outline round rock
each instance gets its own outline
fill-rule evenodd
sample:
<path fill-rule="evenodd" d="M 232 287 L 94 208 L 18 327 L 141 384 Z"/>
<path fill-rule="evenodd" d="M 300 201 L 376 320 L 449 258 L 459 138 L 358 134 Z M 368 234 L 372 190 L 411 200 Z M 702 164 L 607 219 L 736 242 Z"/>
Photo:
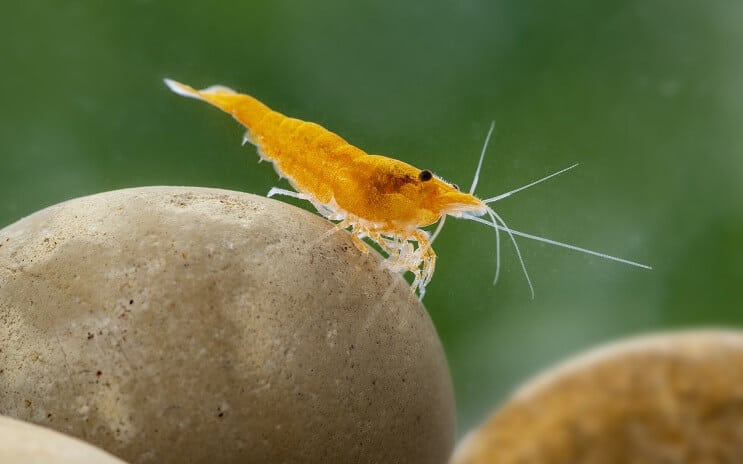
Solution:
<path fill-rule="evenodd" d="M 35 464 L 125 464 L 124 462 L 93 446 L 49 429 L 6 417 L 0 416 L 0 462 L 4 463 Z"/>
<path fill-rule="evenodd" d="M 483 464 L 490 463 L 513 464 L 586 464 L 729 463 L 743 463 L 743 332 L 708 330 L 655 335 L 628 340 L 589 352 L 548 372 L 522 387 L 483 425 L 468 436 L 457 448 L 452 464 Z"/>
<path fill-rule="evenodd" d="M 232 462 L 271 463 L 444 463 L 453 447 L 454 429 L 453 393 L 445 357 L 432 322 L 403 279 L 381 268 L 378 253 L 360 253 L 347 234 L 318 216 L 282 202 L 239 192 L 200 188 L 150 187 L 109 192 L 72 200 L 41 211 L 0 230 L 0 413 L 46 426 L 83 439 L 133 463 Z"/>

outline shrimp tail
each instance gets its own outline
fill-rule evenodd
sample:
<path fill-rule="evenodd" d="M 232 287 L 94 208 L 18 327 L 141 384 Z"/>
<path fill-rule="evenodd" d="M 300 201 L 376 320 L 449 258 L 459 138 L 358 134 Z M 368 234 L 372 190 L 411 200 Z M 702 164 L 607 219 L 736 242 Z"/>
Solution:
<path fill-rule="evenodd" d="M 240 94 L 227 87 L 216 85 L 201 90 L 197 90 L 189 86 L 165 77 L 164 82 L 174 93 L 187 97 L 202 100 L 230 114 L 248 129 L 252 129 L 265 115 L 271 111 L 268 107 L 256 99 L 248 95 Z"/>

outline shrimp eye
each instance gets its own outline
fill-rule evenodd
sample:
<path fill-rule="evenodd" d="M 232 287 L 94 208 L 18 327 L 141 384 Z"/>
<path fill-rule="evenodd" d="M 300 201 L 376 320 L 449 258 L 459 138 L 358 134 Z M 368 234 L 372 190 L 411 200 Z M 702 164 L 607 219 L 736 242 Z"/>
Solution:
<path fill-rule="evenodd" d="M 451 185 L 455 190 L 460 191 L 460 187 L 456 184 L 452 183 L 454 184 L 451 184 Z"/>
<path fill-rule="evenodd" d="M 427 169 L 423 169 L 419 174 L 419 179 L 424 182 L 431 180 L 433 177 L 433 175 L 431 171 Z"/>

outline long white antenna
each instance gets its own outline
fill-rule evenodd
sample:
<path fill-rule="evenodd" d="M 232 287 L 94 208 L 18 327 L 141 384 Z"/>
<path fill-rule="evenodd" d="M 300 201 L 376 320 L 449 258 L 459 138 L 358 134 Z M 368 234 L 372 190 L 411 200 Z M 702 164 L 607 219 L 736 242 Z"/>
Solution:
<path fill-rule="evenodd" d="M 485 153 L 495 126 L 495 121 L 492 121 L 484 143 L 479 160 L 475 175 L 472 184 L 469 193 L 473 195 L 478 182 L 480 172 L 484 158 Z"/>
<path fill-rule="evenodd" d="M 436 238 L 437 238 L 443 227 L 447 216 L 446 215 L 442 215 L 442 216 L 439 223 L 434 232 L 429 240 L 429 246 L 431 246 Z"/>
<path fill-rule="evenodd" d="M 502 194 L 483 200 L 486 204 L 498 201 L 507 197 L 513 194 L 526 189 L 549 179 L 553 177 L 557 176 L 578 166 L 580 164 L 575 162 L 575 164 L 537 180 L 518 188 Z"/>
<path fill-rule="evenodd" d="M 519 261 L 531 293 L 531 299 L 534 299 L 535 295 L 535 291 L 524 261 L 518 245 L 512 232 L 512 231 L 501 217 L 489 207 L 487 211 L 493 221 L 492 224 L 496 225 L 496 234 L 499 229 L 503 230 L 507 233 L 513 244 Z M 498 264 L 496 272 L 496 277 L 494 278 L 493 285 L 497 282 L 498 274 L 498 270 L 500 266 L 500 257 L 498 257 Z M 497 222 L 501 222 L 502 226 L 497 226 Z"/>
<path fill-rule="evenodd" d="M 652 270 L 652 267 L 647 265 L 595 251 L 569 244 L 564 243 L 550 239 L 522 232 L 495 224 L 479 217 L 473 216 L 461 216 L 466 219 L 485 224 L 496 229 L 503 230 L 515 235 L 534 240 L 565 248 L 581 252 L 614 261 L 645 269 Z"/>
<path fill-rule="evenodd" d="M 497 228 L 495 228 L 496 234 L 496 270 L 493 282 L 493 286 L 496 284 L 499 278 L 501 263 L 501 249 L 500 230 Z M 493 221 L 493 224 L 497 223 L 494 216 L 495 212 L 489 206 L 487 211 Z"/>

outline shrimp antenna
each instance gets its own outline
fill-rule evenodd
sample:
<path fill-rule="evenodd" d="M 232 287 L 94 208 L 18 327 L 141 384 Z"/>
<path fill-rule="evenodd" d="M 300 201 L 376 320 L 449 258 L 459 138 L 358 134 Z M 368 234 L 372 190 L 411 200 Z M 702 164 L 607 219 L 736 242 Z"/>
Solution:
<path fill-rule="evenodd" d="M 501 263 L 501 254 L 500 231 L 498 228 L 495 228 L 496 234 L 496 270 L 493 282 L 493 285 L 495 285 L 499 278 Z M 495 215 L 495 211 L 488 211 L 486 210 L 491 218 L 494 225 L 496 222 Z"/>
<path fill-rule="evenodd" d="M 472 185 L 469 192 L 470 194 L 474 194 L 479 178 L 479 176 L 484 158 L 485 153 L 487 149 L 490 139 L 495 127 L 495 121 L 492 121 L 484 143 L 481 153 L 476 171 L 474 177 Z"/>
<path fill-rule="evenodd" d="M 480 220 L 493 226 L 496 231 L 496 236 L 499 237 L 497 233 L 498 230 L 504 230 L 510 238 L 513 244 L 524 275 L 530 290 L 532 300 L 535 296 L 535 291 L 524 261 L 518 245 L 515 239 L 513 230 L 509 228 L 505 222 L 492 208 L 488 207 L 487 212 L 492 219 L 492 223 L 485 220 Z M 498 237 L 497 253 L 496 251 L 497 259 L 496 274 L 493 283 L 494 286 L 499 278 L 500 260 L 499 239 Z M 476 217 L 466 217 L 469 219 L 473 219 Z M 502 225 L 498 225 L 499 221 Z"/>
<path fill-rule="evenodd" d="M 580 164 L 575 162 L 575 164 L 537 180 L 513 190 L 487 199 L 482 201 L 487 204 L 495 202 L 508 197 L 513 194 L 526 189 L 549 179 L 555 177 L 568 171 L 578 166 Z"/>
<path fill-rule="evenodd" d="M 652 267 L 647 265 L 595 251 L 569 244 L 546 238 L 511 229 L 497 224 L 475 216 L 463 215 L 463 218 L 487 225 L 497 230 L 502 230 L 506 231 L 510 234 L 549 244 L 560 247 L 565 248 L 610 260 L 649 270 L 652 270 Z"/>
<path fill-rule="evenodd" d="M 448 217 L 446 215 L 442 215 L 439 223 L 429 240 L 429 246 L 431 246 L 434 241 L 437 237 L 441 231 L 444 225 L 446 217 Z"/>
<path fill-rule="evenodd" d="M 478 182 L 480 173 L 486 150 L 495 127 L 495 121 L 492 121 L 489 129 L 481 152 L 476 171 L 470 191 L 470 194 L 473 194 Z M 430 238 L 429 245 L 430 246 L 438 236 L 444 226 L 446 215 L 443 215 L 439 223 Z M 497 281 L 500 264 L 500 237 L 496 228 L 497 244 L 497 249 L 498 263 L 496 269 L 496 279 Z M 494 217 L 492 221 L 496 221 Z"/>

